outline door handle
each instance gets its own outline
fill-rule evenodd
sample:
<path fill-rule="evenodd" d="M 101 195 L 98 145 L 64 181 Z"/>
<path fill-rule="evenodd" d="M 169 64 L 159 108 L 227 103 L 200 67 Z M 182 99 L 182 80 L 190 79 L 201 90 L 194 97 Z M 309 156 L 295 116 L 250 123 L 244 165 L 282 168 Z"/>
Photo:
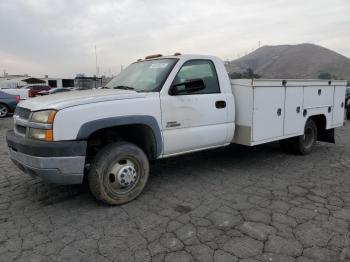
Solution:
<path fill-rule="evenodd" d="M 220 109 L 221 108 L 225 108 L 226 106 L 226 102 L 224 101 L 216 101 L 215 104 L 216 108 Z"/>

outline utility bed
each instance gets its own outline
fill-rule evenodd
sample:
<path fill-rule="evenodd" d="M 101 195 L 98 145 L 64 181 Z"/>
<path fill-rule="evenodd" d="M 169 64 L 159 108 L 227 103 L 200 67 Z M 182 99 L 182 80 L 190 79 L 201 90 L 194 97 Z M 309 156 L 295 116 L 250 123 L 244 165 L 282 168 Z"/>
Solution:
<path fill-rule="evenodd" d="M 344 125 L 344 113 L 345 99 L 346 81 L 334 80 L 330 81 L 326 80 L 307 80 L 253 79 L 238 79 L 236 80 L 231 80 L 231 87 L 235 98 L 236 110 L 236 128 L 234 138 L 231 142 L 251 146 L 296 136 L 303 135 L 306 121 L 310 116 L 319 116 L 320 123 L 324 122 L 326 130 Z"/>

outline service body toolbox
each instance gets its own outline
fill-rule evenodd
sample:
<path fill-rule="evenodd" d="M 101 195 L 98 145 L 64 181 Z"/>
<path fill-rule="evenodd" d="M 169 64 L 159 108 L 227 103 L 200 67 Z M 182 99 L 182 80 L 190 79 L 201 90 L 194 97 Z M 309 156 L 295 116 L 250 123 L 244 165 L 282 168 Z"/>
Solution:
<path fill-rule="evenodd" d="M 250 146 L 301 135 L 304 133 L 304 129 L 305 123 L 310 116 L 315 115 L 322 115 L 324 119 L 325 130 L 329 130 L 344 125 L 344 97 L 346 86 L 346 81 L 336 80 L 329 81 L 321 80 L 304 80 L 252 79 L 238 79 L 236 80 L 231 80 L 231 86 L 235 98 L 236 108 L 236 128 L 233 142 Z"/>

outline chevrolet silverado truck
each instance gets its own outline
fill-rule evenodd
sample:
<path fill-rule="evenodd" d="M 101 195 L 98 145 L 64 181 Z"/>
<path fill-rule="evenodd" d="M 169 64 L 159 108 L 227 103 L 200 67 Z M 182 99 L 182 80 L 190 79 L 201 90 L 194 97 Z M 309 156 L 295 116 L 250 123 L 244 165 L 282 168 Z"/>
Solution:
<path fill-rule="evenodd" d="M 310 153 L 317 140 L 334 143 L 334 128 L 344 126 L 345 89 L 346 81 L 297 80 L 279 79 L 246 79 L 230 80 L 223 62 L 218 58 L 210 56 L 175 54 L 171 56 L 152 55 L 137 61 L 129 66 L 107 84 L 105 89 L 81 91 L 35 98 L 21 102 L 14 115 L 14 130 L 7 133 L 7 142 L 11 159 L 22 170 L 32 176 L 38 176 L 51 183 L 66 184 L 80 184 L 86 179 L 95 198 L 111 205 L 123 204 L 136 198 L 143 190 L 149 177 L 150 161 L 202 150 L 226 146 L 232 143 L 253 146 L 274 141 L 280 141 L 282 147 L 294 153 L 303 154 Z"/>

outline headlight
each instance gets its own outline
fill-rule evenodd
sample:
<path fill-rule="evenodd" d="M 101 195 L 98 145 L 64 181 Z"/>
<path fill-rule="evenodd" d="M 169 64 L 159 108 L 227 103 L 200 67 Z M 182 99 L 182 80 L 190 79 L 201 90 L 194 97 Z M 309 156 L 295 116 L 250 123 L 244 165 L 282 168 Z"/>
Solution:
<path fill-rule="evenodd" d="M 31 121 L 34 122 L 39 123 L 52 124 L 53 122 L 57 111 L 53 110 L 43 110 L 45 111 L 41 111 L 35 112 L 32 114 Z"/>
<path fill-rule="evenodd" d="M 52 141 L 53 139 L 53 133 L 52 129 L 43 129 L 33 128 L 29 128 L 28 137 L 28 138 L 33 139 L 47 141 Z"/>
<path fill-rule="evenodd" d="M 55 116 L 57 111 L 55 110 L 45 110 L 43 111 L 38 111 L 33 113 L 30 120 L 28 134 L 28 138 L 33 139 L 45 141 L 53 141 L 53 124 Z"/>

